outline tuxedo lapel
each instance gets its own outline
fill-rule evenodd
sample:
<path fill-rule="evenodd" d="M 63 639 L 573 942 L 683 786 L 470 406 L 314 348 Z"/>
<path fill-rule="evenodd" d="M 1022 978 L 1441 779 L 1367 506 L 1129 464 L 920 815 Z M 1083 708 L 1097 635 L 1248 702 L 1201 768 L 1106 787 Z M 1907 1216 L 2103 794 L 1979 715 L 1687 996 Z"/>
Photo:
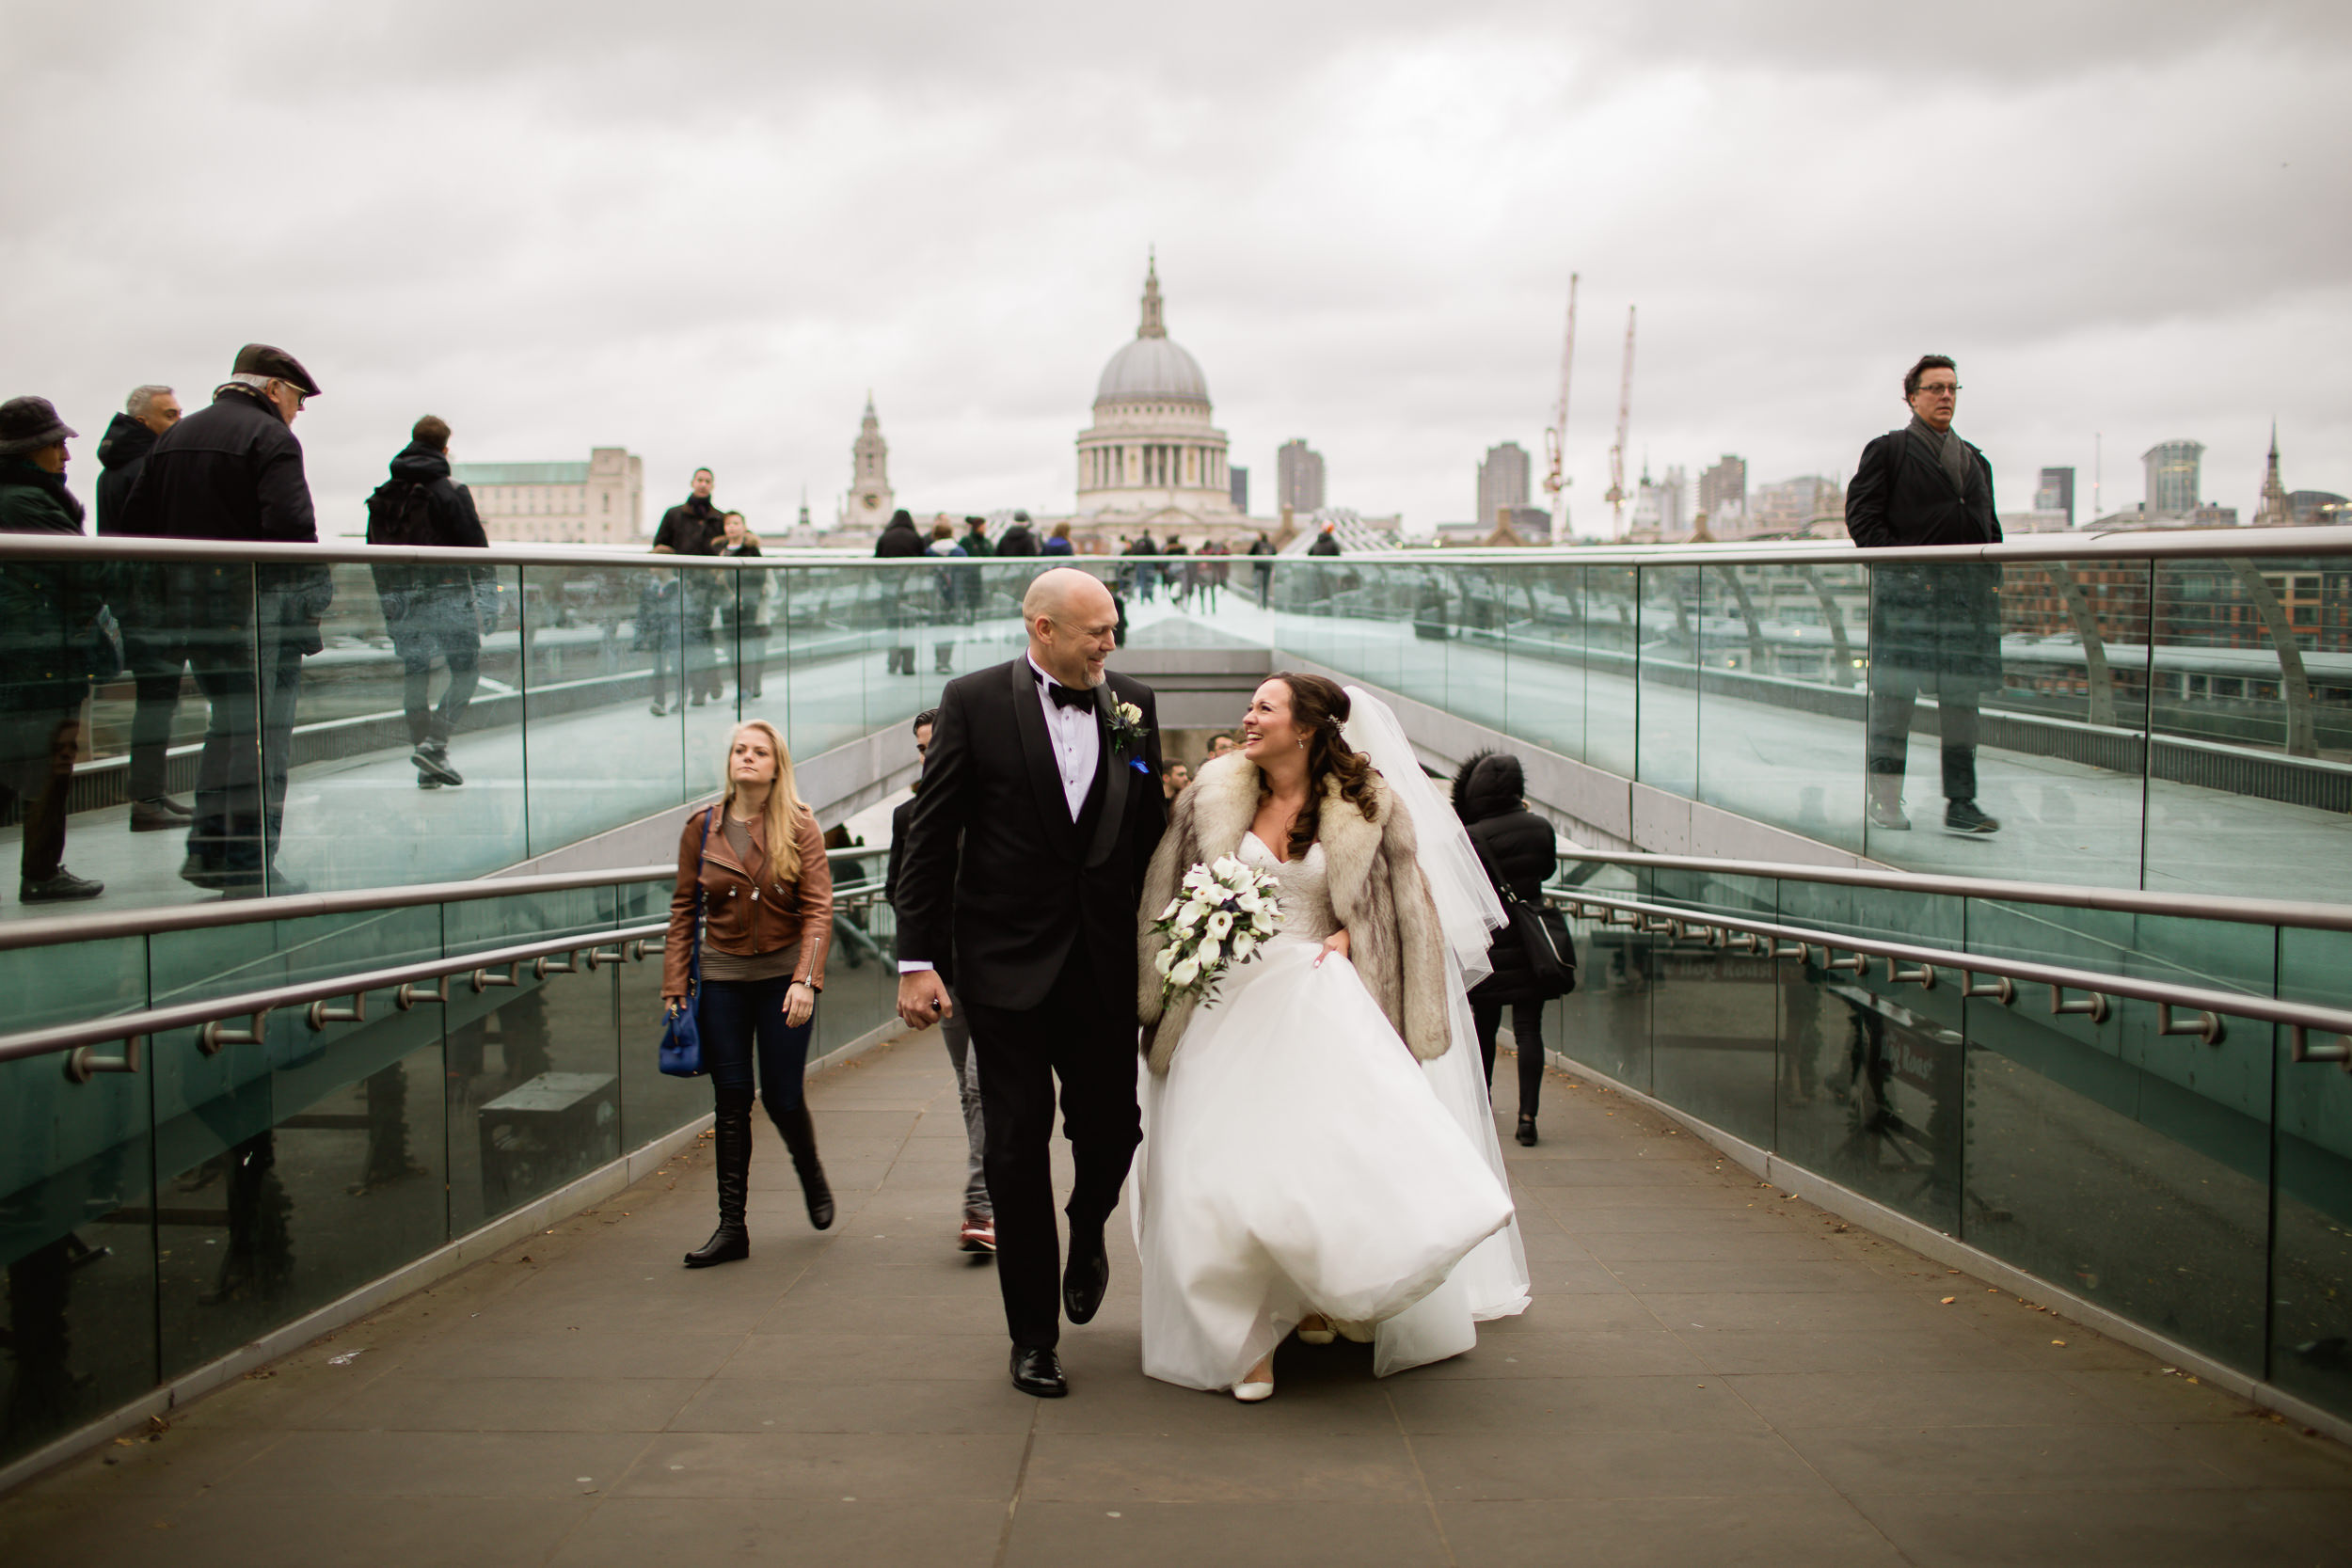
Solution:
<path fill-rule="evenodd" d="M 1134 769 L 1131 759 L 1114 753 L 1111 727 L 1115 700 L 1107 677 L 1095 689 L 1095 713 L 1101 752 L 1106 770 L 1103 808 L 1084 863 L 1091 870 L 1104 863 L 1118 840 Z"/>
<path fill-rule="evenodd" d="M 1009 667 L 1011 696 L 1019 745 L 1046 832 L 1057 842 L 1066 843 L 1073 829 L 1050 736 L 1044 723 L 1034 674 L 1026 657 L 1016 658 Z"/>

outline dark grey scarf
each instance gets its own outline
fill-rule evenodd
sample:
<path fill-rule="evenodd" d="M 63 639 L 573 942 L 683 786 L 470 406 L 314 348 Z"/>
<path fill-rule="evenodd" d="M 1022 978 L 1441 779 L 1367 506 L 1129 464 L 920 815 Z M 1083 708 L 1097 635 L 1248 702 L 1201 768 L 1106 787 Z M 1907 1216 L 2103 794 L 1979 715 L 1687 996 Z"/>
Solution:
<path fill-rule="evenodd" d="M 1910 434 L 1923 440 L 1958 490 L 1964 494 L 1972 463 L 1968 445 L 1952 431 L 1938 432 L 1915 413 L 1908 428 Z"/>

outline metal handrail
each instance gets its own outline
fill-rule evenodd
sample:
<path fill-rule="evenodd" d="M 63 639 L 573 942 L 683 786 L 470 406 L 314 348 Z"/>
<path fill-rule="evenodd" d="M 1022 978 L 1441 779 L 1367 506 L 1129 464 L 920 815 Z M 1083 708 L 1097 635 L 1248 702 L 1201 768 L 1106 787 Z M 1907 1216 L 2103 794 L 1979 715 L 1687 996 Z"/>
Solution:
<path fill-rule="evenodd" d="M 1557 851 L 1562 860 L 1658 869 L 1876 888 L 1894 891 L 2162 916 L 2329 930 L 2352 930 L 2352 906 L 2230 895 L 2159 893 L 1909 872 L 1871 866 L 1850 867 L 1724 859 L 1565 847 Z M 1563 895 L 1575 896 L 1575 889 L 1561 889 Z"/>
<path fill-rule="evenodd" d="M 2210 1045 L 2221 1040 L 2220 1018 L 2227 1016 L 2277 1024 L 2293 1030 L 2295 1061 L 2334 1061 L 2352 1072 L 2352 1011 L 1979 954 L 1968 954 L 1630 899 L 1578 892 L 1551 900 L 1579 919 L 1598 908 L 1609 924 L 1683 938 L 1703 934 L 1719 946 L 1722 933 L 1738 930 L 1772 944 L 1770 956 L 1777 960 L 1820 947 L 1824 968 L 1851 970 L 1859 978 L 1871 957 L 1886 959 L 1890 983 L 1915 983 L 1931 990 L 1941 970 L 1960 976 L 1963 994 L 2013 1005 L 2017 982 L 2049 988 L 2052 1014 L 2084 1013 L 2102 1022 L 2113 999 L 2122 997 L 2157 1004 L 2164 1033 L 2201 1033 Z M 2201 1024 L 2175 1027 L 2175 1007 L 2204 1015 Z M 2337 1046 L 2313 1046 L 2307 1037 L 2313 1033 L 2338 1036 Z M 1977 988 L 1979 974 L 2009 980 L 2009 988 Z M 2067 1001 L 2068 991 L 2086 993 L 2086 1000 Z"/>
<path fill-rule="evenodd" d="M 603 886 L 633 885 L 675 879 L 675 864 L 655 863 L 575 872 L 481 878 L 465 880 L 222 901 L 152 909 L 98 912 L 0 924 L 0 951 L 309 918 Z M 871 858 L 888 852 L 888 845 L 828 849 L 828 865 Z"/>
<path fill-rule="evenodd" d="M 1345 562 L 1427 566 L 1441 561 L 1451 565 L 1678 565 L 1781 562 L 1817 564 L 1826 558 L 1869 563 L 2129 559 L 2135 560 L 2341 556 L 2352 552 L 2352 539 L 2339 527 L 2091 531 L 2027 535 L 1996 544 L 1860 549 L 1844 541 L 1734 542 L 1645 546 L 1582 546 L 1509 550 L 1482 548 L 1401 549 L 1351 553 Z M 879 559 L 858 553 L 811 550 L 750 558 L 655 555 L 642 549 L 555 548 L 501 543 L 484 549 L 373 546 L 344 539 L 306 545 L 94 536 L 0 535 L 0 562 L 15 558 L 295 562 L 514 564 L 587 568 L 626 563 L 663 569 L 753 571 L 807 569 L 908 572 L 984 562 L 943 562 L 939 558 Z M 1126 557 L 1034 558 L 1038 569 L 1056 563 L 1111 570 Z M 1303 563 L 1295 557 L 1257 558 L 1295 570 Z"/>
<path fill-rule="evenodd" d="M 0 1036 L 0 1062 L 24 1059 L 188 1028 L 203 1029 L 227 1018 L 258 1016 L 291 1007 L 461 974 L 485 974 L 487 971 L 549 956 L 620 945 L 622 952 L 640 958 L 668 927 L 667 918 L 660 922 L 577 934 L 357 974 L 351 974 Z M 259 1026 L 244 1032 L 214 1031 L 207 1053 L 230 1043 L 251 1043 L 261 1036 Z M 446 984 L 434 992 L 407 991 L 400 1001 L 404 1007 L 423 1000 L 448 1001 Z M 313 1028 L 332 1021 L 321 1015 L 311 1020 Z"/>

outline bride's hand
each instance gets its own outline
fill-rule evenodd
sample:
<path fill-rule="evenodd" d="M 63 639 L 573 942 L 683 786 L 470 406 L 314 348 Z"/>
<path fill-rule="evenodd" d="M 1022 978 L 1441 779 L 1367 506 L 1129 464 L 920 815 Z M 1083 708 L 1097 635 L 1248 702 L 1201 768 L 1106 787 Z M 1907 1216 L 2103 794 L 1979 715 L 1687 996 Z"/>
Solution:
<path fill-rule="evenodd" d="M 1333 956 L 1344 958 L 1349 957 L 1350 945 L 1348 932 L 1343 927 L 1335 932 L 1323 942 L 1321 951 L 1313 963 L 1313 967 L 1319 968 L 1326 959 Z"/>

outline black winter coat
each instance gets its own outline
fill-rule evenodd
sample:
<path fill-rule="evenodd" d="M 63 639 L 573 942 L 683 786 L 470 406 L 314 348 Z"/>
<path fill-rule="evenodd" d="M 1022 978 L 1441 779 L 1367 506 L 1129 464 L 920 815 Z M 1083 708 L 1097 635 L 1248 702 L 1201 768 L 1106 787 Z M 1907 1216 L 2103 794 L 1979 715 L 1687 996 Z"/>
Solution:
<path fill-rule="evenodd" d="M 100 562 L 16 559 L 0 573 L 0 712 L 37 714 L 61 719 L 77 710 L 88 688 L 90 622 L 103 605 Z M 84 511 L 60 476 L 48 473 L 24 457 L 0 458 L 0 531 L 80 536 Z"/>
<path fill-rule="evenodd" d="M 666 546 L 671 552 L 683 555 L 708 555 L 718 553 L 719 544 L 724 537 L 723 515 L 706 499 L 692 498 L 666 511 L 652 543 L 655 548 Z"/>
<path fill-rule="evenodd" d="M 1518 758 L 1505 754 L 1486 754 L 1472 759 L 1456 780 L 1454 803 L 1470 834 L 1488 863 L 1524 903 L 1540 904 L 1543 885 L 1557 868 L 1556 832 L 1550 824 L 1523 805 L 1524 775 Z M 1506 926 L 1495 934 L 1487 955 L 1493 973 L 1470 991 L 1473 1005 L 1503 1005 L 1545 1002 L 1554 994 L 1535 984 L 1521 941 L 1513 927 Z"/>
<path fill-rule="evenodd" d="M 1035 534 L 1028 525 L 1016 521 L 1007 529 L 994 546 L 994 554 L 999 557 L 1034 557 L 1040 554 L 1038 542 Z"/>
<path fill-rule="evenodd" d="M 1893 564 L 1873 567 L 1870 662 L 1874 675 L 1951 698 L 1971 700 L 2001 684 L 1999 566 L 1958 561 L 1951 565 Z M 1956 485 L 1934 453 L 1906 427 L 1873 439 L 1866 448 L 1846 499 L 1846 522 L 1853 541 L 1862 547 L 1963 546 L 2001 542 L 1991 468 L 1980 451 L 1969 444 L 1971 464 L 1965 487 Z"/>
<path fill-rule="evenodd" d="M 274 407 L 249 388 L 223 387 L 207 408 L 186 417 L 154 440 L 116 531 L 125 535 L 279 544 L 316 543 L 315 518 L 299 441 Z M 309 635 L 295 640 L 302 652 L 317 652 L 316 624 L 333 599 L 333 581 L 328 568 L 275 563 L 253 568 L 232 562 L 176 562 L 167 573 L 170 617 L 178 624 L 217 631 L 250 624 L 257 587 L 268 595 L 278 625 L 312 624 Z"/>
<path fill-rule="evenodd" d="M 233 385 L 219 391 L 211 406 L 186 417 L 155 440 L 131 493 L 118 532 L 140 536 L 278 543 L 316 543 L 315 518 L 299 441 L 278 413 L 250 389 Z"/>
<path fill-rule="evenodd" d="M 927 553 L 925 542 L 911 522 L 901 523 L 894 520 L 879 536 L 874 553 L 877 558 L 893 558 L 920 556 Z"/>
<path fill-rule="evenodd" d="M 96 531 L 102 535 L 119 532 L 135 483 L 158 437 L 147 425 L 124 413 L 115 414 L 96 451 L 103 469 L 96 486 Z"/>

